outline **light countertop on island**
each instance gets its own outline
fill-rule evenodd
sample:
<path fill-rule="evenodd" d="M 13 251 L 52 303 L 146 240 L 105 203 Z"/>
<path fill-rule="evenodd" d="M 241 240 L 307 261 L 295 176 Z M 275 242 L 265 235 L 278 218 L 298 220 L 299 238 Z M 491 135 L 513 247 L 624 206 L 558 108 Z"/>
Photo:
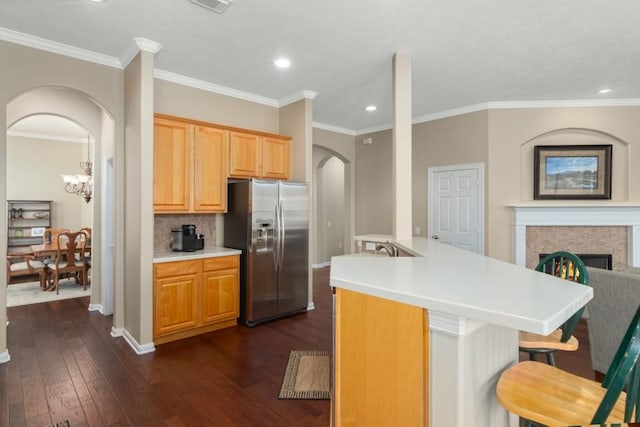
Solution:
<path fill-rule="evenodd" d="M 393 241 L 398 247 L 419 256 L 413 257 L 392 257 L 343 256 L 333 257 L 331 263 L 330 282 L 332 286 L 454 315 L 507 327 L 546 335 L 552 332 L 594 296 L 590 287 L 564 280 L 498 260 L 466 251 L 431 239 L 415 238 L 411 240 Z"/>
<path fill-rule="evenodd" d="M 240 255 L 243 251 L 236 249 L 221 247 L 212 247 L 191 252 L 179 251 L 178 252 L 169 250 L 155 251 L 153 262 L 154 264 L 159 263 L 191 260 L 225 256 L 236 255 Z"/>

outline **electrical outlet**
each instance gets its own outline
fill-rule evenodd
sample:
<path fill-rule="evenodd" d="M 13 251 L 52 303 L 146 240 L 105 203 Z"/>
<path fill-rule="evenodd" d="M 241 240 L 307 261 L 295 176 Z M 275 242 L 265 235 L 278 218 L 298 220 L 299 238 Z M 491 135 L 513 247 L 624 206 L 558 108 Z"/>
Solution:
<path fill-rule="evenodd" d="M 365 247 L 366 250 L 375 251 L 375 243 L 371 242 L 366 242 Z"/>
<path fill-rule="evenodd" d="M 341 249 L 342 249 L 343 245 L 340 241 L 338 244 L 338 248 Z"/>

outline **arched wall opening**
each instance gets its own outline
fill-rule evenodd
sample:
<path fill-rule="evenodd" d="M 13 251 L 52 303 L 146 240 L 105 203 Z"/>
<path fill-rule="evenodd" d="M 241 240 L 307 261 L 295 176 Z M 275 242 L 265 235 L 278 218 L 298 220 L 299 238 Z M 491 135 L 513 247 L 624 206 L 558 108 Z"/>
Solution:
<path fill-rule="evenodd" d="M 351 182 L 352 166 L 350 162 L 338 153 L 325 147 L 313 145 L 314 184 L 313 192 L 315 211 L 315 216 L 314 232 L 317 237 L 313 262 L 314 268 L 329 265 L 331 257 L 346 254 L 352 252 L 352 203 Z"/>
<path fill-rule="evenodd" d="M 114 307 L 115 277 L 115 263 L 113 251 L 113 243 L 115 239 L 115 200 L 113 196 L 115 189 L 115 176 L 113 169 L 115 150 L 116 123 L 111 113 L 97 101 L 85 93 L 71 88 L 58 86 L 44 86 L 27 89 L 9 101 L 6 106 L 6 121 L 7 129 L 24 118 L 40 114 L 55 115 L 73 121 L 88 132 L 94 138 L 93 169 L 94 185 L 92 202 L 93 206 L 92 219 L 92 278 L 90 310 L 97 310 L 108 316 L 120 307 Z M 110 195 L 110 199 L 105 201 L 104 194 Z M 70 162 L 68 167 L 73 167 L 76 162 Z"/>

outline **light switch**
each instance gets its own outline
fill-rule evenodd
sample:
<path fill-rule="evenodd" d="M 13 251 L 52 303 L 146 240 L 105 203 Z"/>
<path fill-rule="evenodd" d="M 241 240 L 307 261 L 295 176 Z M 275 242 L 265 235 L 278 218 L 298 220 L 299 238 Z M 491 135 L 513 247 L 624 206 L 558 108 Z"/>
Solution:
<path fill-rule="evenodd" d="M 419 226 L 415 226 L 414 230 L 414 234 L 416 235 L 420 235 L 421 231 L 421 227 Z"/>
<path fill-rule="evenodd" d="M 375 243 L 371 242 L 366 242 L 365 247 L 366 250 L 375 251 Z"/>

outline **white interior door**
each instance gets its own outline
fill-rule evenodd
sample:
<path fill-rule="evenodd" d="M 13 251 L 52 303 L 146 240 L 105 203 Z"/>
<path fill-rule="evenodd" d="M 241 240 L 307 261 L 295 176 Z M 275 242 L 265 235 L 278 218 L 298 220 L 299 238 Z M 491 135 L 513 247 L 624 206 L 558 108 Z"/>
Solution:
<path fill-rule="evenodd" d="M 428 204 L 428 217 L 429 237 L 480 254 L 484 254 L 484 190 L 483 186 L 484 176 L 484 164 L 479 164 L 458 165 L 428 168 L 429 187 Z"/>

